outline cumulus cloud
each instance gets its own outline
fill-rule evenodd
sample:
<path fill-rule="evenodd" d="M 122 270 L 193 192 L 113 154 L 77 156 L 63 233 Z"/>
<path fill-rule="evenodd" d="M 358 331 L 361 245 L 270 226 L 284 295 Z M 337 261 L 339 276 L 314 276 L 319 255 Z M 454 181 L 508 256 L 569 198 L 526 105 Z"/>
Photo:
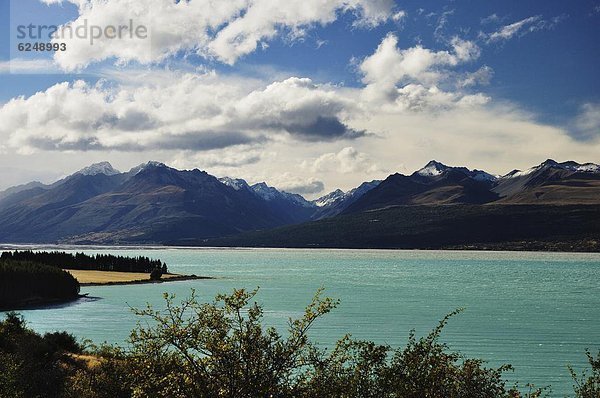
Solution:
<path fill-rule="evenodd" d="M 364 135 L 364 131 L 355 130 L 344 124 L 340 118 L 348 117 L 354 108 L 352 100 L 344 97 L 332 86 L 315 84 L 311 79 L 294 77 L 268 85 L 264 90 L 256 90 L 238 102 L 233 111 L 238 117 L 239 122 L 257 129 L 280 129 L 300 138 L 312 141 L 331 140 L 342 138 L 354 138 Z"/>
<path fill-rule="evenodd" d="M 587 104 L 569 130 L 543 124 L 514 106 L 500 106 L 485 95 L 474 91 L 477 85 L 486 84 L 493 72 L 488 66 L 475 65 L 472 72 L 464 72 L 479 59 L 481 50 L 474 42 L 454 37 L 440 50 L 419 45 L 402 48 L 397 37 L 391 34 L 384 37 L 372 54 L 359 61 L 358 68 L 364 86 L 348 87 L 317 83 L 305 77 L 242 77 L 233 73 L 225 75 L 208 70 L 189 72 L 122 70 L 106 76 L 112 81 L 93 84 L 80 81 L 57 84 L 28 97 L 15 98 L 0 107 L 0 163 L 8 164 L 43 158 L 38 164 L 64 161 L 64 151 L 72 151 L 68 158 L 83 164 L 90 159 L 101 160 L 109 152 L 111 159 L 121 157 L 123 164 L 155 158 L 178 167 L 206 169 L 213 174 L 243 177 L 256 181 L 266 181 L 277 188 L 307 195 L 322 192 L 324 185 L 349 189 L 366 180 L 384 177 L 387 171 L 414 170 L 433 158 L 470 167 L 484 168 L 493 173 L 506 173 L 513 167 L 526 168 L 547 158 L 595 161 L 600 150 L 597 104 Z M 27 157 L 14 152 L 45 151 L 43 155 Z M 579 132 L 579 139 L 572 137 L 575 131 Z M 82 154 L 76 151 L 95 151 Z"/>
<path fill-rule="evenodd" d="M 398 48 L 396 36 L 390 34 L 384 38 L 374 53 L 363 60 L 359 67 L 365 84 L 363 88 L 345 88 L 327 84 L 317 84 L 308 78 L 292 77 L 272 82 L 232 75 L 224 76 L 210 70 L 196 73 L 158 71 L 152 72 L 129 71 L 110 75 L 114 82 L 92 84 L 81 81 L 60 83 L 29 97 L 14 98 L 0 108 L 0 116 L 4 122 L 0 129 L 5 148 L 14 148 L 24 154 L 38 150 L 61 151 L 119 150 L 124 151 L 167 150 L 190 150 L 203 151 L 282 140 L 325 142 L 354 139 L 368 135 L 366 129 L 356 127 L 355 121 L 381 109 L 381 105 L 390 105 L 391 112 L 478 106 L 488 101 L 485 95 L 446 91 L 439 87 L 452 73 L 452 68 L 479 58 L 480 49 L 473 43 L 456 37 L 450 41 L 448 50 L 436 51 L 419 46 L 403 49 Z M 471 76 L 472 81 L 484 79 Z"/>
<path fill-rule="evenodd" d="M 480 48 L 473 42 L 454 37 L 451 41 L 449 50 L 434 51 L 419 45 L 405 49 L 398 48 L 398 38 L 392 34 L 388 34 L 382 41 L 374 53 L 363 60 L 359 67 L 363 76 L 362 80 L 365 85 L 364 95 L 367 100 L 384 103 L 394 103 L 405 109 L 420 109 L 429 104 L 433 106 L 442 106 L 455 104 L 460 101 L 486 100 L 483 96 L 469 98 L 461 93 L 444 92 L 438 85 L 452 75 L 451 68 L 477 59 L 480 54 Z"/>
<path fill-rule="evenodd" d="M 162 76 L 153 83 L 109 85 L 102 82 L 92 85 L 82 81 L 60 83 L 29 97 L 14 98 L 0 109 L 0 117 L 4 122 L 0 129 L 0 136 L 4 138 L 6 145 L 22 152 L 30 152 L 36 150 L 92 150 L 109 149 L 131 151 L 154 149 L 181 149 L 204 150 L 263 142 L 280 137 L 311 141 L 327 141 L 356 138 L 365 132 L 349 128 L 344 120 L 353 109 L 351 100 L 340 94 L 331 86 L 314 84 L 310 79 L 292 78 L 257 87 L 256 82 L 240 78 L 229 79 L 213 74 L 174 73 L 169 78 Z"/>
<path fill-rule="evenodd" d="M 277 188 L 277 189 L 292 193 L 295 193 L 303 195 L 310 195 L 319 193 L 324 190 L 324 182 L 313 177 L 307 177 L 305 178 L 299 177 L 288 172 L 282 174 L 274 176 L 269 179 L 269 184 Z"/>
<path fill-rule="evenodd" d="M 359 172 L 368 173 L 373 173 L 381 170 L 378 165 L 373 162 L 367 154 L 360 152 L 353 147 L 349 146 L 344 148 L 337 152 L 326 153 L 313 160 L 303 161 L 302 166 L 314 172 L 321 172 L 334 171 L 346 174 Z"/>
<path fill-rule="evenodd" d="M 371 28 L 375 27 L 391 18 L 396 22 L 402 15 L 403 11 L 398 11 L 394 13 L 395 4 L 394 0 L 382 0 L 360 1 L 353 0 L 355 1 L 348 1 L 341 9 L 352 10 L 357 17 L 353 24 L 354 26 Z"/>
<path fill-rule="evenodd" d="M 352 13 L 355 17 L 354 25 L 361 27 L 374 27 L 398 14 L 393 0 L 310 0 L 300 1 L 278 0 L 236 0 L 220 1 L 204 0 L 184 1 L 146 0 L 142 2 L 135 0 L 68 0 L 78 6 L 79 16 L 67 24 L 72 30 L 85 24 L 102 27 L 113 26 L 127 26 L 132 20 L 136 26 L 148 27 L 147 37 L 142 38 L 125 35 L 117 39 L 101 36 L 91 45 L 88 39 L 84 40 L 74 37 L 61 38 L 67 45 L 68 51 L 55 53 L 55 58 L 58 64 L 66 70 L 82 69 L 92 63 L 113 58 L 120 64 L 135 61 L 146 64 L 162 60 L 180 52 L 193 53 L 232 65 L 240 58 L 268 45 L 269 41 L 279 36 L 294 40 L 303 37 L 313 26 L 331 24 L 343 13 Z M 44 0 L 49 4 L 61 2 L 57 0 Z"/>

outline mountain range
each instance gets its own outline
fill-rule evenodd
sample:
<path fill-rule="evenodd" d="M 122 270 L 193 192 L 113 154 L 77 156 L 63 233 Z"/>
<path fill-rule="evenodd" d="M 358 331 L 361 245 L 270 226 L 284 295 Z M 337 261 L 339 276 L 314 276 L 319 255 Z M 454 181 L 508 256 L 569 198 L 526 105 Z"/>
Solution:
<path fill-rule="evenodd" d="M 548 160 L 525 171 L 514 170 L 503 176 L 495 176 L 480 170 L 447 166 L 434 160 L 410 175 L 394 174 L 381 181 L 376 180 L 363 183 L 348 192 L 336 190 L 310 202 L 298 194 L 281 191 L 263 182 L 251 185 L 244 180 L 226 177 L 218 178 L 199 170 L 178 170 L 157 162 L 148 162 L 125 172 L 117 171 L 107 161 L 92 165 L 51 184 L 34 182 L 10 188 L 0 193 L 0 243 L 49 243 L 126 244 L 159 243 L 205 245 L 255 245 L 257 233 L 262 236 L 259 246 L 276 245 L 271 231 L 285 230 L 286 236 L 302 236 L 303 244 L 285 243 L 291 246 L 315 246 L 306 231 L 321 227 L 331 230 L 332 226 L 369 215 L 379 212 L 389 228 L 406 229 L 409 224 L 397 223 L 408 215 L 431 211 L 443 214 L 444 225 L 431 227 L 451 231 L 454 227 L 471 228 L 464 224 L 466 215 L 481 214 L 485 219 L 492 211 L 503 216 L 495 223 L 512 214 L 520 214 L 526 209 L 544 219 L 546 210 L 572 235 L 581 232 L 591 239 L 600 237 L 593 227 L 595 221 L 600 230 L 600 221 L 595 212 L 600 206 L 600 166 L 592 163 L 560 162 Z M 357 237 L 333 244 L 334 237 L 322 237 L 316 246 L 361 247 L 360 225 L 354 225 Z M 592 227 L 570 228 L 568 212 L 576 208 L 591 217 Z M 365 247 L 378 247 L 376 229 Z M 406 247 L 403 242 L 388 242 L 384 247 Z M 464 242 L 452 242 L 457 245 L 470 243 L 466 237 Z M 412 230 L 417 231 L 421 227 L 412 225 Z"/>
<path fill-rule="evenodd" d="M 489 204 L 600 204 L 600 166 L 592 163 L 580 164 L 571 161 L 560 163 L 550 159 L 525 171 L 514 170 L 503 176 L 494 176 L 480 170 L 470 170 L 464 167 L 450 167 L 432 160 L 423 168 L 408 176 L 400 174 L 391 175 L 375 188 L 366 193 L 343 212 L 350 213 L 376 209 L 399 205 Z"/>

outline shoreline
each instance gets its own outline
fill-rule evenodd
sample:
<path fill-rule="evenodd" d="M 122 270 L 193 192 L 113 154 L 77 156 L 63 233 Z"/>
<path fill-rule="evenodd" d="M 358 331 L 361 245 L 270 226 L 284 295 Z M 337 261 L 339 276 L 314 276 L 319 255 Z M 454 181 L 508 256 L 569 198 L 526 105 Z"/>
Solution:
<path fill-rule="evenodd" d="M 168 282 L 172 282 L 192 280 L 209 280 L 217 278 L 207 276 L 187 275 L 168 274 L 172 277 L 157 280 L 145 279 L 140 279 L 125 281 L 117 281 L 95 282 L 88 282 L 80 283 L 80 287 L 97 286 L 104 286 L 127 285 L 150 284 L 158 284 Z"/>
<path fill-rule="evenodd" d="M 63 269 L 70 273 L 79 283 L 80 286 L 93 286 L 116 285 L 135 284 L 158 283 L 173 281 L 204 279 L 212 279 L 211 277 L 203 276 L 168 273 L 163 274 L 160 279 L 154 280 L 150 280 L 150 273 L 134 272 L 113 271 L 93 270 Z"/>
<path fill-rule="evenodd" d="M 42 309 L 56 306 L 67 305 L 83 298 L 89 297 L 89 293 L 80 293 L 76 296 L 67 298 L 51 298 L 33 297 L 27 298 L 5 307 L 0 307 L 0 312 L 7 312 L 23 310 L 29 310 Z M 119 280 L 105 281 L 79 282 L 80 287 L 108 286 L 127 285 L 154 284 L 159 284 L 169 282 L 173 282 L 193 280 L 207 280 L 216 279 L 215 277 L 191 275 L 169 274 L 165 274 L 161 279 L 157 280 L 143 279 Z M 95 273 L 109 273 L 112 271 L 91 271 Z M 64 270 L 71 273 L 76 270 Z M 89 271 L 80 271 L 83 272 L 91 272 Z"/>
<path fill-rule="evenodd" d="M 600 247 L 590 249 L 577 247 L 571 248 L 542 247 L 538 246 L 520 245 L 519 244 L 503 246 L 503 247 L 491 244 L 482 244 L 430 247 L 421 247 L 367 246 L 350 246 L 323 245 L 313 244 L 315 245 L 281 246 L 272 245 L 258 246 L 164 246 L 165 249 L 216 250 L 309 250 L 370 251 L 399 251 L 422 252 L 482 252 L 497 253 L 501 252 L 512 253 L 551 253 L 574 254 L 587 254 L 591 253 L 600 254 Z M 106 250 L 111 246 L 105 246 Z M 144 246 L 138 249 L 144 250 Z M 160 248 L 152 247 L 159 250 Z M 97 248 L 104 248 L 100 246 Z"/>
<path fill-rule="evenodd" d="M 394 251 L 436 252 L 440 251 L 451 252 L 488 252 L 492 253 L 503 252 L 557 253 L 578 254 L 600 253 L 600 242 L 594 241 L 592 245 L 586 244 L 590 242 L 572 241 L 553 242 L 541 241 L 515 241 L 495 243 L 480 243 L 449 245 L 430 247 L 377 246 L 331 245 L 324 244 L 279 246 L 275 245 L 203 245 L 158 243 L 124 245 L 96 244 L 70 244 L 0 243 L 0 250 L 111 250 L 115 251 L 128 250 L 163 250 L 167 249 L 200 250 L 307 250 Z M 211 277 L 199 277 L 202 278 L 211 279 Z"/>
<path fill-rule="evenodd" d="M 8 307 L 0 307 L 0 312 L 9 312 L 23 310 L 27 310 L 42 309 L 48 307 L 58 306 L 63 305 L 74 302 L 78 300 L 83 298 L 88 297 L 88 294 L 79 294 L 75 297 L 72 297 L 63 299 L 55 298 L 48 298 L 34 297 L 22 300 L 15 304 Z"/>

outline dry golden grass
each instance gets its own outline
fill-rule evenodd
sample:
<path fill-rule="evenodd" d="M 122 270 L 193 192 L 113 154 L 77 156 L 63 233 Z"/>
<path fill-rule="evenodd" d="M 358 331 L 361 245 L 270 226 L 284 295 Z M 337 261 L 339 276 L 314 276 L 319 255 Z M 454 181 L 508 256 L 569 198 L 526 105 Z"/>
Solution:
<path fill-rule="evenodd" d="M 82 365 L 88 369 L 93 369 L 101 365 L 105 361 L 103 358 L 96 356 L 83 354 L 79 354 L 69 353 L 68 356 Z"/>
<path fill-rule="evenodd" d="M 147 273 L 121 272 L 105 271 L 76 270 L 66 270 L 70 273 L 82 284 L 94 283 L 95 284 L 122 283 L 142 281 L 148 281 L 151 276 Z M 161 279 L 167 279 L 179 277 L 179 275 L 173 274 L 164 274 Z"/>

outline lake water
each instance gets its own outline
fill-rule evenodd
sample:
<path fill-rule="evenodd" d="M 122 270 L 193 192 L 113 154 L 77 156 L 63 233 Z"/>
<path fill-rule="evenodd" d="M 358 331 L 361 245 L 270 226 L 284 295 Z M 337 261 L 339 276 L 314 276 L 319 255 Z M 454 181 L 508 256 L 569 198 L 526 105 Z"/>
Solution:
<path fill-rule="evenodd" d="M 510 381 L 532 382 L 537 386 L 552 385 L 552 396 L 561 397 L 572 393 L 572 383 L 567 370 L 567 363 L 580 370 L 585 364 L 585 348 L 597 352 L 600 347 L 600 254 L 416 251 L 236 249 L 140 249 L 85 250 L 89 253 L 108 252 L 125 255 L 145 255 L 166 261 L 171 272 L 212 276 L 218 279 L 127 286 L 83 287 L 82 291 L 99 300 L 82 300 L 67 306 L 22 312 L 31 327 L 40 332 L 66 330 L 81 338 L 123 344 L 137 321 L 128 308 L 144 306 L 146 302 L 161 307 L 163 291 L 185 296 L 194 288 L 202 299 L 210 300 L 217 293 L 230 291 L 234 288 L 260 288 L 257 298 L 266 308 L 265 323 L 284 328 L 288 317 L 299 317 L 315 291 L 322 286 L 326 288 L 326 294 L 341 300 L 339 308 L 319 321 L 312 331 L 312 337 L 324 345 L 332 344 L 345 333 L 351 333 L 355 338 L 372 340 L 394 346 L 404 346 L 410 329 L 415 328 L 418 335 L 425 335 L 446 314 L 459 307 L 464 307 L 465 311 L 452 319 L 443 333 L 442 340 L 469 357 L 483 358 L 493 367 L 509 362 L 516 370 L 506 375 Z"/>

